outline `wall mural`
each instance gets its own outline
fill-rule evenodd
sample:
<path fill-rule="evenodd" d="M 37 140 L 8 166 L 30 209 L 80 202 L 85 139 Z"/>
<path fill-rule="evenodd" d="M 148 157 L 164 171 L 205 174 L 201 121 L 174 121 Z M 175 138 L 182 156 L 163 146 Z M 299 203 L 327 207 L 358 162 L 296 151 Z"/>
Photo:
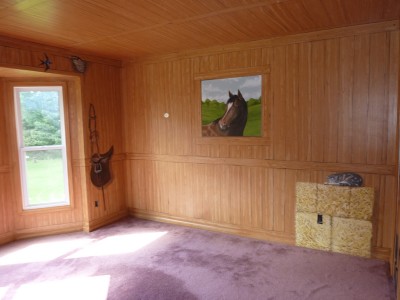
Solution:
<path fill-rule="evenodd" d="M 240 136 L 257 137 L 262 136 L 261 126 L 262 122 L 261 92 L 262 88 L 262 75 L 248 76 L 207 80 L 201 81 L 201 91 L 202 101 L 201 105 L 202 121 L 202 137 L 233 136 Z"/>

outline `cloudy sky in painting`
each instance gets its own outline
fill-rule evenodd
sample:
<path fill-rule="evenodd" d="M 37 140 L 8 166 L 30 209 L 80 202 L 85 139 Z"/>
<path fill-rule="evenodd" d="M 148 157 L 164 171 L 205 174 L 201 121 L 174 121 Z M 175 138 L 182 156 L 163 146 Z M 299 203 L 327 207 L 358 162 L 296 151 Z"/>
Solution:
<path fill-rule="evenodd" d="M 207 99 L 214 100 L 214 99 L 220 102 L 225 102 L 229 99 L 228 92 L 230 90 L 233 94 L 237 94 L 237 90 L 239 89 L 246 101 L 247 99 L 252 98 L 258 99 L 261 95 L 261 75 L 251 76 L 208 80 L 202 80 L 202 101 L 205 101 Z"/>

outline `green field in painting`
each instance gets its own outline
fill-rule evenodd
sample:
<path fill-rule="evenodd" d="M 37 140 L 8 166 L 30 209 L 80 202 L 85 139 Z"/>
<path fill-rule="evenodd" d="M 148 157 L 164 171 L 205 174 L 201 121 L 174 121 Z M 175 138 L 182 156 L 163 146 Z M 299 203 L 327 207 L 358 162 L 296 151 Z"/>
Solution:
<path fill-rule="evenodd" d="M 45 159 L 41 160 L 27 160 L 27 182 L 30 204 L 35 204 L 48 203 L 62 200 L 64 197 L 64 183 L 63 174 L 62 159 Z"/>
<path fill-rule="evenodd" d="M 210 123 L 224 114 L 226 105 L 225 103 L 219 102 L 215 100 L 211 100 L 213 101 L 208 101 L 202 102 L 202 125 L 205 125 Z"/>
<path fill-rule="evenodd" d="M 244 136 L 261 136 L 261 103 L 257 100 L 252 99 L 247 102 L 248 104 L 248 117 L 246 126 L 244 132 Z M 202 102 L 202 125 L 208 124 L 217 119 L 223 115 L 225 111 L 226 104 L 214 100 Z"/>

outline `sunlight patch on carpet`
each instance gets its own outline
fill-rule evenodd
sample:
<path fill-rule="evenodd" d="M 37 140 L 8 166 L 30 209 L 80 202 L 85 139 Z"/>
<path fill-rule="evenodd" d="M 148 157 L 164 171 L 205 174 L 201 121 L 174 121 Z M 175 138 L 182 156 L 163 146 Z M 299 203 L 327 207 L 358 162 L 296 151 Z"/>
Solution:
<path fill-rule="evenodd" d="M 140 233 L 121 235 L 108 237 L 104 239 L 95 242 L 67 257 L 67 259 L 74 258 L 91 257 L 100 256 L 117 255 L 129 253 L 132 253 L 144 247 L 165 235 L 168 232 L 158 232 Z"/>
<path fill-rule="evenodd" d="M 102 276 L 84 277 L 78 277 L 62 280 L 33 283 L 25 284 L 20 287 L 16 293 L 15 297 L 12 299 L 19 300 L 33 299 L 50 300 L 54 300 L 55 299 L 60 300 L 94 299 L 98 300 L 107 299 L 110 282 L 110 275 L 100 275 Z"/>
<path fill-rule="evenodd" d="M 7 287 L 0 287 L 0 299 L 3 299 L 6 293 L 9 288 Z"/>
<path fill-rule="evenodd" d="M 76 239 L 78 240 L 60 241 L 56 241 L 37 243 L 23 248 L 19 250 L 13 251 L 0 257 L 0 265 L 8 265 L 30 263 L 35 262 L 39 262 L 50 261 L 55 259 L 61 256 L 66 255 L 70 253 L 75 250 L 79 249 L 84 246 L 93 241 L 92 239 Z"/>

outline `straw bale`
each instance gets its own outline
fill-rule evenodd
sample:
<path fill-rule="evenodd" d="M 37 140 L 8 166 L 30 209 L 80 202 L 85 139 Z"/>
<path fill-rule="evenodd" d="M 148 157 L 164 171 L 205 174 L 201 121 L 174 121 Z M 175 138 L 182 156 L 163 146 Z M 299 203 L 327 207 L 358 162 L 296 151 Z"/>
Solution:
<path fill-rule="evenodd" d="M 317 184 L 315 183 L 297 182 L 296 185 L 296 211 L 303 212 L 307 212 L 311 213 L 313 212 L 317 212 Z"/>
<path fill-rule="evenodd" d="M 317 193 L 318 198 L 317 203 L 317 212 L 323 214 L 331 215 L 332 216 L 346 217 L 349 215 L 350 187 L 336 186 L 317 184 Z"/>
<path fill-rule="evenodd" d="M 332 251 L 347 254 L 365 257 L 370 257 L 371 255 L 372 222 L 364 220 L 349 219 L 337 217 L 332 217 Z"/>
<path fill-rule="evenodd" d="M 330 250 L 331 246 L 331 216 L 323 216 L 323 224 L 317 224 L 317 213 L 312 213 L 296 212 L 296 245 L 304 247 L 317 249 L 324 250 Z"/>
<path fill-rule="evenodd" d="M 374 199 L 374 188 L 370 187 L 360 187 L 358 188 L 351 188 L 350 204 L 349 217 L 351 218 L 358 219 L 371 220 L 373 211 Z"/>

